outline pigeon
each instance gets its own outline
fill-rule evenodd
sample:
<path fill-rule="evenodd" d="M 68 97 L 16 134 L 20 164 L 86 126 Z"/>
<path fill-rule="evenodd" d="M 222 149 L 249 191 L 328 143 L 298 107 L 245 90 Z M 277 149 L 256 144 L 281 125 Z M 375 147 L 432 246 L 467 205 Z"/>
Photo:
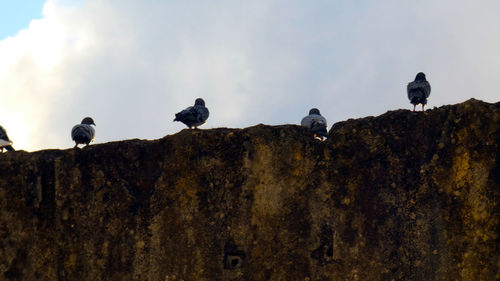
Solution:
<path fill-rule="evenodd" d="M 311 129 L 312 130 L 314 134 L 314 138 L 318 138 L 322 140 L 327 137 L 327 123 L 326 119 L 322 116 L 321 116 L 320 112 L 317 108 L 313 108 L 309 111 L 309 115 L 304 117 L 301 122 L 301 126 L 307 127 Z"/>
<path fill-rule="evenodd" d="M 8 151 L 14 151 L 14 149 L 11 144 L 12 144 L 12 142 L 9 138 L 7 134 L 5 129 L 1 126 L 0 127 L 0 150 L 2 153 L 5 148 Z"/>
<path fill-rule="evenodd" d="M 85 144 L 88 146 L 90 142 L 94 139 L 95 135 L 95 131 L 93 127 L 90 125 L 96 125 L 91 117 L 85 117 L 81 122 L 81 124 L 76 125 L 72 128 L 71 133 L 72 140 L 74 140 L 76 144 L 75 144 L 74 148 L 77 148 L 79 144 Z"/>
<path fill-rule="evenodd" d="M 194 105 L 187 108 L 175 114 L 175 119 L 172 121 L 179 121 L 183 123 L 190 128 L 194 128 L 197 129 L 197 127 L 205 123 L 209 116 L 209 110 L 205 107 L 205 103 L 203 99 L 197 98 Z"/>
<path fill-rule="evenodd" d="M 427 103 L 427 99 L 430 95 L 431 87 L 429 83 L 426 79 L 425 74 L 420 71 L 416 76 L 415 81 L 408 83 L 407 88 L 407 94 L 410 101 L 414 106 L 413 112 L 417 104 L 422 104 L 422 111 L 424 111 L 424 107 Z"/>

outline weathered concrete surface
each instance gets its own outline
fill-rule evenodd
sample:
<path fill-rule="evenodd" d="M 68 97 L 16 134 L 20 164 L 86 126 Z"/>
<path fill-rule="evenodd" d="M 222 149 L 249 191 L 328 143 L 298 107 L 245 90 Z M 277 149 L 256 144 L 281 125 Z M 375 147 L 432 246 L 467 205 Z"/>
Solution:
<path fill-rule="evenodd" d="M 500 105 L 471 100 L 461 104 L 415 113 L 405 110 L 392 111 L 380 116 L 347 121 L 335 124 L 326 143 L 313 140 L 306 129 L 293 125 L 272 127 L 261 125 L 245 129 L 186 130 L 156 141 L 133 140 L 96 145 L 80 150 L 49 150 L 31 153 L 21 152 L 0 154 L 0 280 L 439 280 L 500 280 L 500 274 L 500 199 Z"/>

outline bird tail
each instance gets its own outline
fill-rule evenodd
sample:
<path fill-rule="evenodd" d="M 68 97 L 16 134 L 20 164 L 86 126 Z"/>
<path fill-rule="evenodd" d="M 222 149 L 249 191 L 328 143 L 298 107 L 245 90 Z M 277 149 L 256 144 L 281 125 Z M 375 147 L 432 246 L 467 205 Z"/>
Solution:
<path fill-rule="evenodd" d="M 181 115 L 180 113 L 181 112 L 177 113 L 176 112 L 175 117 L 173 121 L 180 121 L 180 119 L 179 119 Z"/>
<path fill-rule="evenodd" d="M 316 134 L 323 137 L 327 138 L 328 136 L 328 132 L 327 134 L 326 128 L 325 130 L 317 131 Z"/>
<path fill-rule="evenodd" d="M 3 147 L 8 151 L 15 151 L 15 149 L 10 145 L 6 146 Z"/>

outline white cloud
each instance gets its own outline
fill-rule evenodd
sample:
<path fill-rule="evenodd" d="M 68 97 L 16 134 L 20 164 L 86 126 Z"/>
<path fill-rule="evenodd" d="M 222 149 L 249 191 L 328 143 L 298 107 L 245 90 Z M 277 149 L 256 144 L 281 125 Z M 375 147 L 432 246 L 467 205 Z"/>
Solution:
<path fill-rule="evenodd" d="M 29 28 L 20 32 L 17 36 L 0 41 L 0 91 L 3 101 L 0 105 L 0 122 L 8 131 L 17 149 L 69 148 L 73 146 L 69 134 L 71 127 L 89 114 L 96 122 L 97 142 L 137 138 L 158 138 L 184 129 L 182 124 L 172 122 L 174 113 L 192 104 L 197 97 L 203 97 L 211 112 L 210 120 L 201 128 L 224 127 L 244 127 L 260 123 L 272 124 L 298 123 L 311 107 L 318 107 L 331 123 L 349 118 L 378 114 L 396 108 L 412 108 L 406 98 L 405 86 L 419 70 L 426 72 L 433 89 L 429 102 L 430 107 L 459 102 L 474 97 L 493 102 L 499 99 L 494 78 L 500 76 L 500 30 L 491 27 L 500 23 L 496 13 L 500 7 L 495 1 L 472 2 L 430 1 L 408 4 L 400 1 L 350 2 L 258 0 L 247 3 L 232 1 L 120 1 L 88 0 L 75 7 L 66 6 L 55 0 L 49 0 L 45 6 L 43 19 L 32 21 Z"/>

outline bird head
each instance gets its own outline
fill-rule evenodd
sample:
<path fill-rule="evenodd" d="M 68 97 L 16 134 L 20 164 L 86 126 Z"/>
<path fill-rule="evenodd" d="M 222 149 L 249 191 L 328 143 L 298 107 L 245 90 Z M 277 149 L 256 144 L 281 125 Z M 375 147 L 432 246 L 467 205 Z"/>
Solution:
<path fill-rule="evenodd" d="M 197 98 L 195 101 L 195 105 L 205 106 L 205 103 L 203 99 L 201 98 Z"/>
<path fill-rule="evenodd" d="M 309 115 L 313 114 L 320 115 L 320 113 L 319 109 L 315 108 L 312 108 L 311 110 L 310 108 Z"/>
<path fill-rule="evenodd" d="M 96 126 L 96 125 L 91 117 L 87 117 L 83 119 L 81 123 L 82 124 L 92 125 Z"/>
<path fill-rule="evenodd" d="M 426 77 L 424 73 L 423 72 L 419 72 L 416 76 L 415 80 L 418 81 L 425 81 L 426 79 Z"/>

